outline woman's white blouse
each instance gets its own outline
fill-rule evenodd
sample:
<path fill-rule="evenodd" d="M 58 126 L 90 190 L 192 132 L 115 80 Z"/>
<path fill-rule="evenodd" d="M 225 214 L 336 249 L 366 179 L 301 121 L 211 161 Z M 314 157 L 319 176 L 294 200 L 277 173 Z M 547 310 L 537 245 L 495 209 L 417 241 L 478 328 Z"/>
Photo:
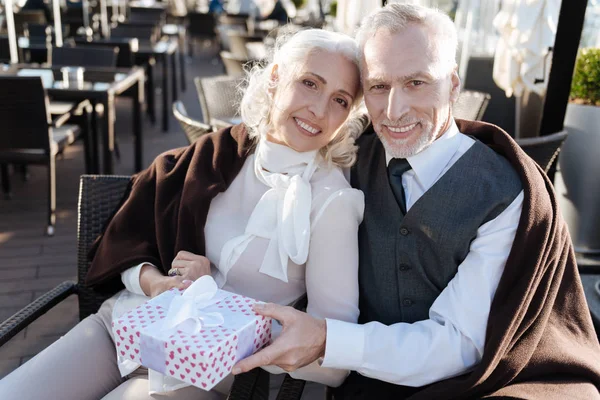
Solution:
<path fill-rule="evenodd" d="M 248 158 L 228 189 L 214 198 L 210 206 L 205 227 L 206 256 L 215 266 L 212 274 L 223 289 L 264 301 L 288 305 L 304 294 L 308 294 L 308 314 L 356 323 L 358 316 L 358 227 L 363 219 L 364 199 L 362 192 L 351 188 L 341 170 L 336 167 L 327 167 L 316 152 L 298 153 L 288 147 L 261 140 L 258 150 Z M 142 264 L 122 272 L 122 280 L 126 287 L 115 306 L 113 319 L 147 300 L 139 284 L 139 275 Z M 341 384 L 349 371 L 320 367 L 316 362 L 290 374 L 296 378 L 310 380 L 333 386 Z M 163 392 L 188 385 L 150 371 L 151 392 Z M 292 259 L 298 260 L 298 248 L 307 237 L 309 241 L 308 253 L 303 264 L 296 264 Z M 272 182 L 291 180 L 295 175 L 308 177 L 307 188 L 299 181 L 292 187 Z M 123 377 L 139 366 L 125 360 L 118 360 Z M 279 257 L 269 258 L 273 241 L 278 241 Z M 285 267 L 281 262 L 284 258 L 285 248 L 294 247 Z M 276 367 L 266 367 L 271 372 L 280 373 L 284 371 Z M 274 337 L 279 334 L 281 327 L 274 324 Z M 291 218 L 297 222 L 294 226 L 284 226 Z M 266 268 L 262 262 L 267 260 L 275 264 Z M 302 222 L 303 209 L 306 213 L 306 221 Z M 227 263 L 227 272 L 220 268 Z M 285 276 L 276 271 L 284 269 Z M 310 168 L 314 159 L 316 168 Z"/>

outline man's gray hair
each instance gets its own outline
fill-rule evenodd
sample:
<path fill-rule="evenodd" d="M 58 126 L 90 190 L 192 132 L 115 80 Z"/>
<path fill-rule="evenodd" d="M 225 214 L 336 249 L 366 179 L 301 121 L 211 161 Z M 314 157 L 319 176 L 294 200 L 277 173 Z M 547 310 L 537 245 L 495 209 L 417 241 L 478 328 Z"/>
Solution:
<path fill-rule="evenodd" d="M 410 4 L 391 3 L 375 11 L 364 18 L 356 34 L 356 39 L 362 53 L 365 43 L 379 31 L 384 30 L 393 34 L 398 33 L 412 24 L 416 24 L 426 27 L 430 33 L 431 39 L 430 46 L 435 46 L 443 71 L 450 71 L 456 68 L 456 51 L 458 43 L 455 25 L 448 15 L 436 9 Z"/>

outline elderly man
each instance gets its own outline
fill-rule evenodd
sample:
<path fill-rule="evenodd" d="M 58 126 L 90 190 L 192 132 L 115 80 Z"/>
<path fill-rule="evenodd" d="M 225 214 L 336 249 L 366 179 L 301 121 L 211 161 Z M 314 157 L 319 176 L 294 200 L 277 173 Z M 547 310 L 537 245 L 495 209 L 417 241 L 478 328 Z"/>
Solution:
<path fill-rule="evenodd" d="M 455 26 L 447 16 L 432 9 L 402 4 L 391 4 L 366 17 L 356 37 L 362 49 L 362 78 L 366 104 L 373 126 L 359 138 L 359 158 L 351 174 L 352 185 L 365 192 L 365 216 L 359 232 L 360 266 L 360 316 L 358 325 L 334 320 L 320 320 L 287 307 L 267 305 L 256 311 L 281 321 L 284 333 L 268 347 L 236 365 L 235 374 L 260 365 L 276 364 L 289 371 L 322 357 L 322 366 L 355 370 L 335 393 L 336 399 L 383 398 L 434 399 L 496 397 L 554 399 L 575 398 L 600 399 L 600 350 L 580 283 L 568 233 L 557 207 L 549 180 L 503 131 L 493 125 L 453 120 L 452 107 L 461 89 L 454 58 L 457 44 Z"/>

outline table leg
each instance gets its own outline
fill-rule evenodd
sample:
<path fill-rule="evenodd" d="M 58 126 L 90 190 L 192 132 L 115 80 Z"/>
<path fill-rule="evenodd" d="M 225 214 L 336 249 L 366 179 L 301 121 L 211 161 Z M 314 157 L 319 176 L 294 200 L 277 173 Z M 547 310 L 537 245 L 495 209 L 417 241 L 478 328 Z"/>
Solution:
<path fill-rule="evenodd" d="M 154 76 L 155 60 L 151 57 L 146 65 L 147 81 L 146 79 L 147 107 L 147 115 L 149 116 L 150 120 L 153 125 L 156 123 L 155 100 L 155 89 Z"/>
<path fill-rule="evenodd" d="M 171 64 L 172 64 L 171 68 L 172 88 L 172 102 L 174 102 L 178 100 L 178 96 L 177 75 L 178 71 L 177 66 L 177 55 L 178 57 L 177 50 L 171 54 Z"/>
<path fill-rule="evenodd" d="M 83 128 L 84 154 L 85 166 L 86 174 L 93 174 L 97 173 L 97 172 L 93 163 L 93 147 L 91 121 L 91 115 L 94 111 L 90 105 L 85 107 L 83 111 Z"/>
<path fill-rule="evenodd" d="M 179 46 L 179 55 L 180 71 L 181 91 L 184 92 L 186 91 L 186 81 L 185 66 L 186 62 L 185 61 L 186 54 L 185 48 L 186 50 L 186 30 L 182 29 L 179 34 L 180 41 Z"/>
<path fill-rule="evenodd" d="M 113 156 L 114 148 L 114 134 L 115 112 L 114 95 L 108 92 L 102 103 L 104 107 L 103 126 L 103 132 L 102 136 L 103 146 L 103 174 L 114 174 Z"/>
<path fill-rule="evenodd" d="M 92 108 L 91 117 L 91 142 L 92 160 L 92 164 L 95 174 L 100 173 L 99 146 L 98 137 L 98 120 L 97 116 L 96 109 L 97 102 L 91 101 Z"/>
<path fill-rule="evenodd" d="M 141 105 L 144 100 L 144 91 L 143 78 L 134 86 L 133 103 L 133 122 L 134 144 L 135 173 L 141 171 L 143 162 L 142 161 L 143 154 L 142 153 L 142 132 L 141 109 Z"/>
<path fill-rule="evenodd" d="M 168 55 L 166 52 L 162 54 L 162 90 L 163 114 L 162 118 L 163 126 L 163 131 L 167 132 L 169 128 L 169 116 L 168 97 L 169 93 L 168 88 Z"/>

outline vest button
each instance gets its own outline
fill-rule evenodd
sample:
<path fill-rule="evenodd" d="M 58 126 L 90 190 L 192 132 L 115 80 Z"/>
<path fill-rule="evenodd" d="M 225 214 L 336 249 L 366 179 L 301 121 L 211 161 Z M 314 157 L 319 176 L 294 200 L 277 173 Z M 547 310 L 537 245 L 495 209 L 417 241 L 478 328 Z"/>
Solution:
<path fill-rule="evenodd" d="M 408 307 L 409 306 L 413 305 L 414 303 L 412 299 L 406 298 L 404 298 L 402 303 L 403 305 Z"/>
<path fill-rule="evenodd" d="M 404 271 L 405 272 L 410 270 L 412 268 L 409 265 L 405 264 L 400 264 L 399 267 L 400 271 Z"/>
<path fill-rule="evenodd" d="M 404 236 L 408 235 L 409 234 L 409 230 L 407 228 L 403 227 L 400 230 L 400 234 Z"/>

